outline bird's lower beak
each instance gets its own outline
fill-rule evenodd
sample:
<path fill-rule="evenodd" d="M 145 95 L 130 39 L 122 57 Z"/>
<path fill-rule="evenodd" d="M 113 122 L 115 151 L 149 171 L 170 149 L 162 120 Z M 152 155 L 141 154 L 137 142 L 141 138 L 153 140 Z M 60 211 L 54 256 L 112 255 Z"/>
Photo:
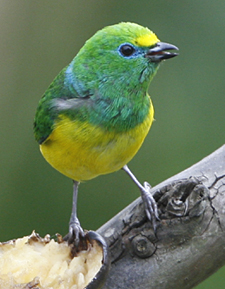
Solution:
<path fill-rule="evenodd" d="M 149 49 L 145 56 L 145 57 L 150 59 L 152 63 L 153 62 L 160 62 L 160 61 L 174 57 L 178 55 L 178 53 L 172 52 L 167 51 L 170 50 L 177 50 L 179 49 L 175 46 L 171 44 L 162 42 L 157 42 L 154 48 Z"/>

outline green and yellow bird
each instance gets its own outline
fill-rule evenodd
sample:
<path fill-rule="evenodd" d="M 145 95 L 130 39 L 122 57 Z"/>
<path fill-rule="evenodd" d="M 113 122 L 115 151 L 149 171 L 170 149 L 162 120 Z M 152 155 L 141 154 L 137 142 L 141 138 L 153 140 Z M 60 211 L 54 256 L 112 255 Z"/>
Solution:
<path fill-rule="evenodd" d="M 145 205 L 145 209 L 148 218 L 152 221 L 154 226 L 158 217 L 157 208 L 154 198 L 149 192 L 148 184 L 142 186 L 126 165 L 134 156 L 141 146 L 152 124 L 154 113 L 153 106 L 148 91 L 148 87 L 162 60 L 168 59 L 178 55 L 170 50 L 179 50 L 176 46 L 161 42 L 153 32 L 148 29 L 137 24 L 127 22 L 106 27 L 99 31 L 87 41 L 69 65 L 62 70 L 51 84 L 41 99 L 36 112 L 34 124 L 35 139 L 39 142 L 41 152 L 46 160 L 57 170 L 73 180 L 73 204 L 69 227 L 68 239 L 70 243 L 75 238 L 77 243 L 84 233 L 77 216 L 77 200 L 78 186 L 80 182 L 94 178 L 100 175 L 111 173 L 123 168 L 138 186 L 141 191 L 141 195 Z"/>

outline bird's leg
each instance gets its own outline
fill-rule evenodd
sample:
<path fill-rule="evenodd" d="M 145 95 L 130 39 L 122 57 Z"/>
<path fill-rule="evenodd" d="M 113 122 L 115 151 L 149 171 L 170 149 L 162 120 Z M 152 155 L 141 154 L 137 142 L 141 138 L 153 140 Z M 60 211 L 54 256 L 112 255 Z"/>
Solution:
<path fill-rule="evenodd" d="M 154 230 L 155 232 L 156 230 L 156 220 L 159 220 L 157 205 L 155 200 L 150 192 L 151 185 L 146 182 L 144 182 L 144 186 L 141 184 L 130 170 L 126 164 L 123 168 L 123 169 L 130 177 L 139 188 L 141 192 L 141 196 L 144 203 L 145 209 L 145 210 L 147 217 L 152 223 Z"/>
<path fill-rule="evenodd" d="M 78 246 L 80 239 L 80 237 L 84 237 L 84 232 L 81 226 L 77 216 L 77 202 L 78 190 L 79 182 L 77 181 L 73 181 L 73 198 L 72 211 L 69 223 L 69 232 L 67 236 L 64 239 L 68 241 L 68 243 L 73 243 L 75 240 L 75 245 Z"/>

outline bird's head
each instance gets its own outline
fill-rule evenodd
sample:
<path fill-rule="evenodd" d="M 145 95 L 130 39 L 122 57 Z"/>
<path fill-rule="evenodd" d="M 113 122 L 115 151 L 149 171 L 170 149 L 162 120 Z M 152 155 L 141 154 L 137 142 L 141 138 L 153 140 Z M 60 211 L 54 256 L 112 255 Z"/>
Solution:
<path fill-rule="evenodd" d="M 161 61 L 175 56 L 178 54 L 170 50 L 179 50 L 176 46 L 167 43 L 161 42 L 153 32 L 148 29 L 137 24 L 126 22 L 128 23 L 121 23 L 103 28 L 88 40 L 71 63 L 68 69 L 68 72 L 73 72 L 77 82 L 78 78 L 82 82 L 89 83 L 89 87 L 91 85 L 104 83 L 104 87 L 110 86 L 127 87 L 136 87 L 141 85 L 148 86 L 158 67 Z"/>

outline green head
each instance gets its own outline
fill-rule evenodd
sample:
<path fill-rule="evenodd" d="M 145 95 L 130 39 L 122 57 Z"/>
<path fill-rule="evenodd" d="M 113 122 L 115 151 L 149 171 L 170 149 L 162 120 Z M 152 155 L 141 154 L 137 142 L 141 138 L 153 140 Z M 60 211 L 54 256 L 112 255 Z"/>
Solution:
<path fill-rule="evenodd" d="M 150 82 L 159 67 L 161 60 L 175 56 L 175 53 L 170 53 L 164 50 L 178 49 L 175 46 L 160 42 L 156 35 L 149 29 L 133 23 L 120 23 L 118 24 L 106 27 L 99 31 L 88 40 L 68 67 L 66 74 L 66 78 L 70 87 L 75 89 L 80 95 L 87 92 L 83 89 L 89 87 L 89 89 L 94 91 L 99 90 L 99 85 L 102 85 L 106 94 L 109 88 L 111 91 L 113 85 L 115 92 L 128 91 L 132 92 L 136 90 L 140 90 L 146 92 Z"/>

